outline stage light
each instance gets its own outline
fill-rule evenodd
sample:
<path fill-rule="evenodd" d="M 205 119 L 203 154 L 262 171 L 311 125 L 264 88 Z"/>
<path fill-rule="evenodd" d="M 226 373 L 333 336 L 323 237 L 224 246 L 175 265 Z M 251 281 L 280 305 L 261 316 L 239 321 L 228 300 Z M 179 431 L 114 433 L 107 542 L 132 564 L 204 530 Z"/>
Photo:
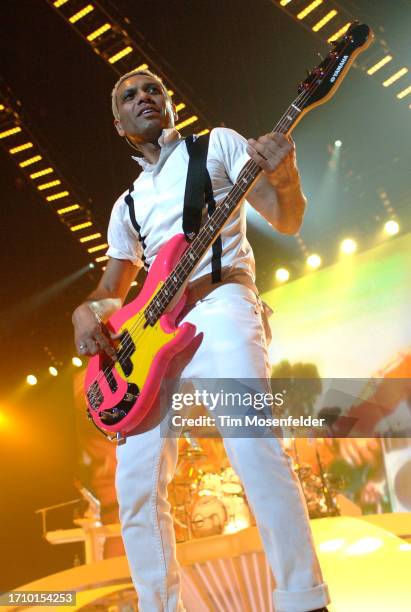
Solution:
<path fill-rule="evenodd" d="M 50 366 L 48 369 L 51 376 L 56 377 L 58 375 L 58 371 L 54 366 Z"/>
<path fill-rule="evenodd" d="M 281 6 L 285 6 L 291 2 L 293 0 L 280 0 L 280 4 Z"/>
<path fill-rule="evenodd" d="M 340 140 L 336 140 L 334 143 L 335 147 L 340 148 L 342 145 L 342 141 Z"/>
<path fill-rule="evenodd" d="M 133 51 L 133 48 L 130 46 L 128 46 L 123 49 L 114 55 L 109 58 L 108 61 L 111 65 L 115 63 Z"/>
<path fill-rule="evenodd" d="M 397 94 L 397 98 L 399 99 L 403 99 L 405 97 L 409 94 L 411 93 L 411 85 L 409 86 Z"/>
<path fill-rule="evenodd" d="M 101 237 L 101 233 L 97 232 L 98 233 L 91 234 L 87 236 L 82 237 L 78 240 L 82 243 L 88 242 Z"/>
<path fill-rule="evenodd" d="M 331 553 L 335 552 L 343 547 L 346 542 L 346 540 L 342 538 L 338 538 L 338 539 L 331 540 L 327 540 L 319 544 L 319 550 L 322 552 L 327 552 Z"/>
<path fill-rule="evenodd" d="M 132 70 L 134 71 L 147 70 L 149 68 L 147 64 L 146 63 L 142 63 L 144 64 L 141 64 Z"/>
<path fill-rule="evenodd" d="M 41 191 L 44 190 L 57 186 L 61 184 L 61 181 L 57 179 L 58 180 L 51 181 L 47 183 L 42 184 L 37 186 L 37 189 Z"/>
<path fill-rule="evenodd" d="M 208 133 L 209 133 L 210 130 L 209 129 L 206 129 L 202 130 L 202 131 L 198 133 L 198 136 L 204 135 Z"/>
<path fill-rule="evenodd" d="M 319 268 L 322 262 L 321 257 L 317 254 L 310 254 L 312 255 L 308 256 L 306 261 L 308 266 L 314 269 L 315 269 Z"/>
<path fill-rule="evenodd" d="M 375 64 L 368 69 L 367 72 L 368 75 L 372 75 L 374 74 L 393 59 L 392 55 L 387 55 L 384 57 Z"/>
<path fill-rule="evenodd" d="M 385 233 L 392 236 L 398 233 L 400 228 L 398 223 L 394 220 L 390 220 L 385 223 L 384 228 Z"/>
<path fill-rule="evenodd" d="M 34 146 L 32 142 L 27 142 L 20 145 L 9 149 L 9 153 L 13 155 L 33 147 Z"/>
<path fill-rule="evenodd" d="M 67 191 L 61 191 L 63 192 L 59 192 L 56 194 L 51 195 L 46 197 L 46 200 L 50 202 L 50 201 L 54 201 L 58 199 L 60 199 L 69 195 L 69 192 Z"/>
<path fill-rule="evenodd" d="M 198 116 L 194 115 L 183 121 L 175 126 L 175 129 L 179 130 L 182 129 L 187 126 L 190 125 L 198 120 Z"/>
<path fill-rule="evenodd" d="M 276 270 L 275 277 L 278 282 L 285 282 L 289 280 L 290 275 L 288 270 L 284 268 L 280 268 Z"/>
<path fill-rule="evenodd" d="M 91 247 L 86 250 L 90 253 L 93 253 L 98 251 L 100 250 L 107 249 L 108 245 L 109 244 L 106 243 Z"/>
<path fill-rule="evenodd" d="M 95 268 L 95 264 L 92 262 L 90 262 L 88 266 L 89 269 L 93 269 Z"/>
<path fill-rule="evenodd" d="M 38 381 L 36 376 L 32 374 L 31 374 L 26 377 L 26 382 L 31 386 L 32 386 L 36 385 Z"/>
<path fill-rule="evenodd" d="M 332 42 L 338 39 L 347 31 L 351 24 L 351 22 L 348 22 L 341 28 L 336 32 L 328 38 L 327 42 L 331 43 Z"/>
<path fill-rule="evenodd" d="M 337 15 L 338 11 L 334 9 L 330 11 L 325 15 L 325 16 L 312 27 L 313 32 L 317 32 L 323 27 L 333 18 Z"/>
<path fill-rule="evenodd" d="M 80 367 L 84 364 L 82 364 L 82 360 L 78 357 L 73 357 L 72 360 L 72 364 L 76 367 Z"/>
<path fill-rule="evenodd" d="M 404 67 L 403 67 L 382 83 L 384 87 L 387 87 L 391 85 L 399 79 L 408 72 L 408 68 Z"/>
<path fill-rule="evenodd" d="M 90 4 L 89 4 L 69 18 L 70 23 L 75 23 L 94 10 L 94 6 Z"/>
<path fill-rule="evenodd" d="M 54 2 L 54 6 L 57 8 L 61 7 L 63 5 L 70 0 L 57 0 Z"/>
<path fill-rule="evenodd" d="M 383 544 L 383 540 L 379 538 L 373 537 L 364 537 L 346 547 L 345 551 L 345 555 L 362 555 L 369 554 L 375 551 L 380 548 Z"/>
<path fill-rule="evenodd" d="M 80 208 L 81 207 L 77 204 L 74 204 L 57 210 L 57 214 L 62 215 L 71 212 Z"/>
<path fill-rule="evenodd" d="M 49 167 L 42 170 L 29 175 L 30 179 L 32 179 L 33 180 L 42 176 L 44 176 L 53 172 L 54 172 L 54 169 L 50 167 Z"/>
<path fill-rule="evenodd" d="M 4 111 L 5 110 L 5 106 L 2 104 L 0 104 L 0 111 Z"/>
<path fill-rule="evenodd" d="M 323 3 L 323 0 L 314 0 L 314 1 L 310 3 L 307 7 L 297 14 L 297 19 L 301 20 L 303 19 L 320 5 Z"/>
<path fill-rule="evenodd" d="M 343 253 L 348 255 L 351 254 L 355 253 L 357 249 L 357 244 L 354 240 L 350 238 L 347 238 L 343 240 L 341 244 L 340 249 Z"/>
<path fill-rule="evenodd" d="M 177 105 L 175 110 L 177 111 L 175 112 L 178 112 L 182 110 L 186 107 L 185 103 L 182 102 Z"/>
<path fill-rule="evenodd" d="M 1 132 L 0 133 L 0 139 L 7 138 L 5 137 L 11 136 L 18 133 L 22 131 L 21 127 L 15 127 L 8 130 Z"/>
<path fill-rule="evenodd" d="M 19 163 L 19 166 L 22 168 L 26 167 L 35 163 L 41 160 L 43 156 L 37 155 L 23 161 Z"/>
<path fill-rule="evenodd" d="M 95 258 L 95 260 L 97 263 L 101 263 L 100 262 L 108 260 L 110 258 L 106 255 L 102 256 Z"/>
<path fill-rule="evenodd" d="M 84 228 L 92 226 L 92 222 L 88 221 L 83 223 L 75 225 L 70 227 L 70 230 L 74 232 L 77 231 L 78 231 Z"/>
<path fill-rule="evenodd" d="M 87 40 L 90 42 L 94 40 L 110 29 L 111 29 L 111 25 L 108 23 L 106 23 L 91 33 L 87 36 Z"/>

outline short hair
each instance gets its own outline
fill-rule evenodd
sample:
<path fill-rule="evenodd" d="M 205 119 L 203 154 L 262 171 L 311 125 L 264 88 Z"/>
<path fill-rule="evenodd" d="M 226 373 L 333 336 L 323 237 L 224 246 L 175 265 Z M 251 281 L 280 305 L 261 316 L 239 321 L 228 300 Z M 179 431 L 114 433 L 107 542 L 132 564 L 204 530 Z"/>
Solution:
<path fill-rule="evenodd" d="M 115 84 L 111 93 L 112 111 L 115 119 L 119 120 L 119 112 L 117 103 L 117 99 L 116 95 L 119 87 L 124 80 L 130 77 L 138 75 L 145 75 L 151 77 L 158 82 L 162 90 L 167 102 L 169 102 L 171 108 L 172 106 L 172 101 L 167 89 L 162 80 L 159 76 L 147 69 L 136 69 L 138 70 L 133 70 L 122 75 Z"/>

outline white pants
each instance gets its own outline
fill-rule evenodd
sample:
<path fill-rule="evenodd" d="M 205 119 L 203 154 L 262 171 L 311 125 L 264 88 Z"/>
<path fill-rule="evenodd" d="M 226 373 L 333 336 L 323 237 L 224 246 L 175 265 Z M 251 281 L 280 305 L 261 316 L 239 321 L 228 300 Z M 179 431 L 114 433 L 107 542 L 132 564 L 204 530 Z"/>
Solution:
<path fill-rule="evenodd" d="M 260 438 L 225 438 L 224 443 L 230 462 L 242 481 L 257 523 L 277 587 L 274 593 L 275 612 L 304 612 L 325 606 L 329 601 L 327 586 L 324 584 L 314 548 L 304 500 L 299 484 L 279 439 L 273 436 Z M 167 495 L 167 487 L 173 476 L 178 457 L 177 438 L 161 438 L 159 423 L 140 426 L 138 433 L 129 436 L 124 444 L 117 447 L 118 464 L 116 482 L 123 536 L 132 578 L 138 594 L 140 610 L 144 612 L 172 612 L 185 610 L 181 598 L 179 567 L 176 558 L 174 530 Z M 204 333 L 202 343 L 182 374 L 183 379 L 199 378 L 266 379 L 270 372 L 259 303 L 251 290 L 239 284 L 221 285 L 193 307 L 183 319 L 197 325 L 197 330 Z"/>

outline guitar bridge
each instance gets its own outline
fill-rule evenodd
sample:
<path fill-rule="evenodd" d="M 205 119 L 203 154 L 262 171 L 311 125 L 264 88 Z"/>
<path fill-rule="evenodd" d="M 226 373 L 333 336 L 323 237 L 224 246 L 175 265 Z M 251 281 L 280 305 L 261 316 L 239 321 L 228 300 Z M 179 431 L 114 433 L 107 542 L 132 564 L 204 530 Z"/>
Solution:
<path fill-rule="evenodd" d="M 98 414 L 103 424 L 108 425 L 114 425 L 120 422 L 127 415 L 138 399 L 139 395 L 139 389 L 137 385 L 133 383 L 128 385 L 128 390 L 118 404 L 112 408 L 103 410 Z"/>

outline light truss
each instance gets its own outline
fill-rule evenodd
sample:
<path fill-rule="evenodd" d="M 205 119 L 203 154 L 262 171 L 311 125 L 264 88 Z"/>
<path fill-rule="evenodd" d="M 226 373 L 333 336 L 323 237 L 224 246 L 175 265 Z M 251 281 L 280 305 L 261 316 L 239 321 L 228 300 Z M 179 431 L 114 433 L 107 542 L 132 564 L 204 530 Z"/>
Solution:
<path fill-rule="evenodd" d="M 321 38 L 324 42 L 331 43 L 340 37 L 357 18 L 334 0 L 269 0 L 285 12 L 301 25 Z M 410 109 L 411 88 L 408 68 L 388 50 L 386 42 L 375 33 L 374 43 L 368 51 L 359 58 L 354 65 L 370 77 L 376 74 L 374 78 L 380 81 L 384 88 L 394 85 L 391 89 L 396 99 L 405 102 Z"/>
<path fill-rule="evenodd" d="M 60 222 L 73 232 L 73 236 L 78 240 L 83 250 L 92 262 L 105 261 L 100 257 L 93 256 L 94 252 L 102 250 L 106 245 L 93 221 L 90 210 L 83 204 L 72 188 L 53 163 L 44 147 L 40 146 L 32 132 L 22 111 L 21 103 L 17 101 L 8 88 L 3 83 L 0 88 L 0 144 L 48 208 L 54 212 Z M 51 179 L 45 181 L 44 176 Z"/>
<path fill-rule="evenodd" d="M 138 68 L 151 70 L 162 78 L 169 88 L 171 86 L 175 104 L 179 109 L 179 118 L 176 127 L 182 132 L 190 133 L 194 131 L 198 134 L 208 133 L 211 125 L 201 112 L 183 95 L 162 66 L 149 55 L 147 51 L 148 44 L 143 47 L 138 41 L 136 36 L 132 37 L 132 25 L 129 20 L 119 15 L 113 14 L 114 9 L 111 5 L 110 11 L 106 10 L 100 2 L 84 0 L 46 0 L 51 7 L 75 30 L 92 49 L 102 59 L 119 75 Z"/>

